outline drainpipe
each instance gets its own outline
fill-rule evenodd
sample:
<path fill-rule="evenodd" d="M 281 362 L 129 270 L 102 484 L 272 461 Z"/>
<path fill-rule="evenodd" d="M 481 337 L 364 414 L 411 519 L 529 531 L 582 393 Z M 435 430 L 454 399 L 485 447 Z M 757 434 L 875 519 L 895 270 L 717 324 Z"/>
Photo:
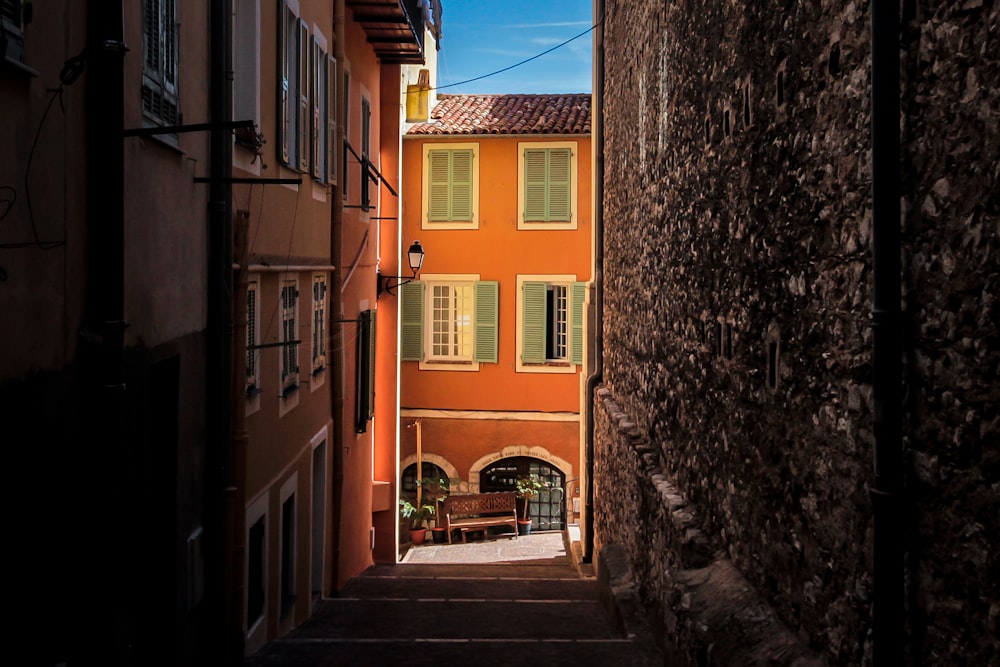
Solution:
<path fill-rule="evenodd" d="M 902 369 L 901 302 L 899 134 L 900 104 L 900 28 L 899 3 L 894 0 L 873 0 L 871 7 L 871 108 L 873 267 L 873 351 L 874 449 L 874 485 L 870 492 L 873 512 L 873 598 L 872 611 L 873 643 L 872 654 L 874 667 L 887 667 L 903 664 L 903 586 L 904 554 L 900 495 L 902 491 L 901 385 Z"/>
<path fill-rule="evenodd" d="M 336 299 L 337 311 L 331 308 L 330 349 L 337 357 L 331 367 L 332 420 L 331 451 L 333 469 L 331 506 L 333 510 L 331 518 L 331 562 L 332 576 L 331 591 L 336 591 L 339 586 L 341 546 L 341 513 L 343 509 L 344 462 L 343 458 L 344 436 L 344 349 L 342 284 L 343 208 L 342 185 L 346 174 L 340 174 L 336 186 L 332 188 L 331 235 L 331 263 L 334 267 L 331 276 L 330 294 Z M 336 0 L 334 7 L 334 56 L 340 68 L 345 66 L 345 0 Z M 335 84 L 338 88 L 337 101 L 341 108 L 335 110 L 338 120 L 335 133 L 336 159 L 340 158 L 344 149 L 344 122 L 346 111 L 343 107 L 344 93 L 343 86 L 344 78 L 339 72 Z"/>
<path fill-rule="evenodd" d="M 230 120 L 232 72 L 230 63 L 229 24 L 232 19 L 230 0 L 210 0 L 210 117 L 212 124 L 209 134 L 210 154 L 210 174 L 208 212 L 209 227 L 207 404 L 208 408 L 208 466 L 210 501 L 219 503 L 211 512 L 221 534 L 220 563 L 222 568 L 220 610 L 223 632 L 218 635 L 223 664 L 235 666 L 243 662 L 242 597 L 242 533 L 243 503 L 239 496 L 245 481 L 237 470 L 233 440 L 233 411 L 236 407 L 233 398 L 233 227 L 230 204 L 232 199 L 231 132 L 223 125 Z"/>
<path fill-rule="evenodd" d="M 92 442 L 101 442 L 88 457 L 78 459 L 81 477 L 90 476 L 94 496 L 77 508 L 68 508 L 80 519 L 92 499 L 91 511 L 108 511 L 110 516 L 126 521 L 130 511 L 122 504 L 135 501 L 136 486 L 128 482 L 129 456 L 125 443 L 124 302 L 124 224 L 124 68 L 127 49 L 123 32 L 123 7 L 120 1 L 87 4 L 87 79 L 86 98 L 87 222 L 85 312 L 80 337 L 80 400 L 83 429 Z M 128 633 L 129 619 L 124 616 L 134 600 L 127 574 L 130 568 L 124 557 L 134 551 L 134 545 L 122 536 L 112 538 L 108 549 L 81 544 L 80 566 L 95 582 L 106 582 L 105 602 L 94 609 L 105 614 L 107 634 L 102 637 L 91 636 L 96 625 L 81 618 L 82 626 L 74 640 L 83 662 L 104 658 L 115 644 L 135 639 Z M 101 586 L 83 584 L 83 595 L 95 595 Z M 75 535 L 83 537 L 86 532 L 81 529 Z"/>
<path fill-rule="evenodd" d="M 593 44 L 594 64 L 594 86 L 591 105 L 592 142 L 594 182 L 593 235 L 594 271 L 593 334 L 593 352 L 591 372 L 586 381 L 585 406 L 586 424 L 585 447 L 585 525 L 582 561 L 589 564 L 593 559 L 594 543 L 594 398 L 596 386 L 603 381 L 603 188 L 604 166 L 603 101 L 604 77 L 604 0 L 593 0 L 593 13 L 598 25 L 594 32 Z"/>

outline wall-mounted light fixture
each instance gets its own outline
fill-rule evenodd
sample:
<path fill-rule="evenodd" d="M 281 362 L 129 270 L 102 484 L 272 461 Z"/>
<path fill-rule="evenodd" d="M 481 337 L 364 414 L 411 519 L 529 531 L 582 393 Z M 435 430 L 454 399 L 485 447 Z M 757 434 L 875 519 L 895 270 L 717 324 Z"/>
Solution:
<path fill-rule="evenodd" d="M 382 293 L 394 294 L 391 290 L 400 286 L 408 283 L 417 278 L 417 275 L 421 268 L 424 258 L 424 251 L 419 241 L 415 240 L 408 249 L 407 254 L 409 265 L 413 275 L 411 276 L 384 276 L 379 272 L 377 276 L 377 296 L 381 296 Z"/>

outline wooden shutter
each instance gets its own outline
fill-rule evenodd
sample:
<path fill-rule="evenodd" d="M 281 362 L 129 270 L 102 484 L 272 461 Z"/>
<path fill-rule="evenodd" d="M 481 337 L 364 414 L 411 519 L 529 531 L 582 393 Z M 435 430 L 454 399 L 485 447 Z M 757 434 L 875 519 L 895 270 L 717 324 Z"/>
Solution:
<path fill-rule="evenodd" d="M 566 147 L 561 149 L 525 149 L 524 160 L 524 221 L 571 221 L 572 211 L 571 191 L 572 151 Z"/>
<path fill-rule="evenodd" d="M 314 178 L 321 181 L 325 179 L 325 170 L 323 164 L 323 159 L 325 155 L 321 142 L 326 132 L 323 116 L 323 106 L 326 101 L 325 88 L 326 76 L 324 71 L 327 63 L 326 55 L 319 43 L 317 36 L 314 36 L 312 42 L 311 77 L 312 86 L 311 101 L 310 147 L 312 174 Z"/>
<path fill-rule="evenodd" d="M 336 130 L 339 110 L 337 104 L 337 89 L 338 75 L 337 60 L 329 56 L 327 71 L 327 91 L 328 99 L 326 113 L 327 117 L 326 162 L 327 172 L 326 176 L 328 183 L 335 184 L 337 179 L 337 169 Z"/>
<path fill-rule="evenodd" d="M 473 217 L 473 151 L 468 149 L 451 151 L 451 221 L 472 221 Z"/>
<path fill-rule="evenodd" d="M 450 151 L 444 150 L 430 150 L 428 154 L 428 208 L 427 217 L 429 221 L 448 221 L 450 214 Z"/>
<path fill-rule="evenodd" d="M 569 148 L 562 149 L 552 149 L 548 151 L 548 193 L 547 220 L 552 221 L 572 221 L 571 180 L 572 153 Z"/>
<path fill-rule="evenodd" d="M 474 284 L 475 316 L 475 337 L 473 361 L 478 362 L 498 363 L 498 297 L 499 283 L 495 281 L 478 281 Z"/>
<path fill-rule="evenodd" d="M 428 150 L 428 208 L 427 217 L 429 221 L 473 221 L 473 184 L 474 154 L 471 149 L 449 150 Z"/>
<path fill-rule="evenodd" d="M 547 187 L 546 170 L 546 161 L 547 151 L 543 149 L 526 149 L 524 156 L 524 221 L 547 221 L 546 194 Z"/>
<path fill-rule="evenodd" d="M 289 56 L 289 25 L 292 17 L 286 2 L 282 2 L 279 9 L 278 38 L 279 77 L 278 82 L 278 127 L 280 160 L 283 164 L 290 165 L 291 153 L 291 127 L 290 98 L 292 82 L 291 77 L 291 64 Z"/>
<path fill-rule="evenodd" d="M 304 21 L 298 19 L 296 23 L 298 31 L 298 85 L 297 89 L 298 101 L 298 107 L 296 151 L 298 158 L 298 167 L 300 172 L 309 173 L 309 114 L 309 35 L 308 28 Z"/>
<path fill-rule="evenodd" d="M 405 361 L 422 361 L 424 352 L 423 335 L 424 309 L 424 283 L 420 281 L 412 281 L 399 287 L 400 303 L 400 333 L 401 337 L 400 350 L 400 360 Z"/>
<path fill-rule="evenodd" d="M 522 284 L 522 362 L 528 364 L 544 363 L 546 359 L 546 308 L 547 282 L 527 281 Z"/>
<path fill-rule="evenodd" d="M 584 317 L 586 294 L 587 290 L 585 282 L 573 282 L 570 288 L 571 292 L 570 305 L 571 309 L 570 316 L 570 340 L 571 347 L 570 354 L 571 364 L 583 364 L 584 340 Z"/>

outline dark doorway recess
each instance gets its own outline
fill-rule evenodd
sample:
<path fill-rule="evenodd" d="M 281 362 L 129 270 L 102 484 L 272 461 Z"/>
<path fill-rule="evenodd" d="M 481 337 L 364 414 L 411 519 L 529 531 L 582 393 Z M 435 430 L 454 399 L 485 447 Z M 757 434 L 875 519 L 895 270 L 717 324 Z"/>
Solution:
<path fill-rule="evenodd" d="M 480 475 L 480 492 L 514 491 L 517 478 L 523 475 L 536 474 L 549 486 L 529 502 L 529 516 L 532 521 L 532 530 L 561 530 L 565 528 L 565 475 L 557 468 L 541 460 L 529 457 L 515 457 L 500 460 L 484 469 Z"/>

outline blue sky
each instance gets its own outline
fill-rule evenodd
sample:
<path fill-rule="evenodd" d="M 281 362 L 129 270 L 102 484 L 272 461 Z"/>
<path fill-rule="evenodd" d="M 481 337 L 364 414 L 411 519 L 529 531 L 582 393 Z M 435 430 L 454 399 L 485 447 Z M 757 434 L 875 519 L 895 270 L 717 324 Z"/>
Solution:
<path fill-rule="evenodd" d="M 553 51 L 507 71 L 466 83 L 462 83 L 509 67 L 540 54 L 588 30 L 592 25 L 592 0 L 442 0 L 442 22 L 443 36 L 438 64 L 438 83 L 441 93 L 591 93 L 592 33 L 588 33 Z"/>

